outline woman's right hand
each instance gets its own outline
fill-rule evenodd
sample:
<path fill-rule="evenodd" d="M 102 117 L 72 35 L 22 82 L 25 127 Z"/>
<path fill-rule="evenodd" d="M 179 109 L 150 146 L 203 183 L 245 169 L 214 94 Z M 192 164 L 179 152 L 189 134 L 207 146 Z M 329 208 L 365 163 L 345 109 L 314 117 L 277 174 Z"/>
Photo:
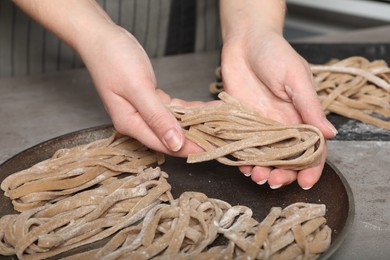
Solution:
<path fill-rule="evenodd" d="M 177 121 L 164 104 L 170 102 L 169 96 L 158 90 L 154 73 L 150 62 L 144 50 L 133 36 L 128 32 L 114 23 L 96 1 L 84 0 L 13 0 L 17 5 L 38 22 L 72 47 L 80 54 L 91 76 L 107 111 L 111 117 L 114 125 L 118 132 L 134 137 L 149 147 L 155 150 L 180 156 L 185 156 L 190 152 L 200 151 L 199 147 L 185 140 L 182 130 Z"/>
<path fill-rule="evenodd" d="M 134 137 L 151 149 L 178 156 L 186 156 L 190 153 L 200 151 L 199 147 L 185 139 L 183 132 L 176 119 L 168 109 L 166 105 L 172 102 L 169 96 L 157 88 L 156 80 L 150 60 L 141 46 L 131 34 L 117 25 L 111 25 L 97 33 L 95 38 L 90 38 L 85 45 L 80 47 L 80 53 L 90 73 L 99 94 L 107 111 L 111 117 L 115 128 L 120 133 Z"/>

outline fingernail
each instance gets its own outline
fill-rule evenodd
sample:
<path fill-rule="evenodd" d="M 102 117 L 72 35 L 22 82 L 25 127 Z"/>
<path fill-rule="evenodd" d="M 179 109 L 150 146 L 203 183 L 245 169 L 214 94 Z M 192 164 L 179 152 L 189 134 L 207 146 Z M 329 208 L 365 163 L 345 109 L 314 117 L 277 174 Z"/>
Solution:
<path fill-rule="evenodd" d="M 309 186 L 311 187 L 302 187 L 303 190 L 308 190 L 312 188 L 314 186 Z"/>
<path fill-rule="evenodd" d="M 178 151 L 181 149 L 182 145 L 182 140 L 181 136 L 176 129 L 169 129 L 171 130 L 167 131 L 163 138 L 163 140 L 168 149 L 169 149 L 174 152 Z"/>
<path fill-rule="evenodd" d="M 329 129 L 333 132 L 333 133 L 335 137 L 338 133 L 337 129 L 334 127 L 332 123 L 325 118 L 324 117 L 324 122 Z"/>
<path fill-rule="evenodd" d="M 250 172 L 248 173 L 244 173 L 244 174 L 246 177 L 250 177 L 252 173 Z"/>
<path fill-rule="evenodd" d="M 273 189 L 277 189 L 281 187 L 283 185 L 280 184 L 278 185 L 270 185 L 270 188 Z"/>
<path fill-rule="evenodd" d="M 262 185 L 266 183 L 267 181 L 267 179 L 263 180 L 257 182 L 258 185 Z"/>

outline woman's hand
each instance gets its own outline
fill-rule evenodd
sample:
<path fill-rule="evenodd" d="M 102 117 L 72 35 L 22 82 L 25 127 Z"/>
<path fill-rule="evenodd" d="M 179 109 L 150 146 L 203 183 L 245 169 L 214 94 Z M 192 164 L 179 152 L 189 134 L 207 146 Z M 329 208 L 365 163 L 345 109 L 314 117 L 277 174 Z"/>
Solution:
<path fill-rule="evenodd" d="M 157 85 L 153 70 L 148 57 L 143 49 L 134 37 L 128 32 L 115 24 L 99 5 L 96 1 L 84 0 L 15 0 L 16 4 L 32 17 L 63 40 L 78 52 L 81 56 L 90 73 L 96 88 L 112 120 L 115 127 L 120 133 L 134 137 L 152 149 L 163 152 L 180 156 L 186 156 L 189 152 L 200 151 L 199 147 L 186 141 L 182 131 L 177 121 L 167 108 L 165 103 L 171 102 L 169 96 L 157 89 Z"/>
<path fill-rule="evenodd" d="M 184 139 L 182 132 L 176 120 L 170 113 L 164 104 L 163 100 L 160 98 L 154 73 L 149 60 L 143 49 L 132 35 L 120 27 L 114 25 L 101 33 L 101 38 L 94 39 L 95 44 L 87 44 L 81 48 L 81 55 L 90 73 L 96 88 L 110 116 L 117 131 L 123 134 L 131 136 L 139 140 L 149 147 L 159 151 L 167 152 L 171 151 L 176 152 L 181 149 Z"/>
<path fill-rule="evenodd" d="M 226 18 L 221 20 L 225 26 L 221 65 L 224 87 L 227 92 L 241 101 L 256 108 L 264 116 L 283 123 L 290 124 L 302 123 L 311 124 L 319 128 L 327 139 L 337 134 L 335 129 L 325 116 L 315 90 L 310 69 L 306 61 L 300 56 L 295 51 L 287 42 L 282 35 L 280 26 L 276 26 L 278 22 L 270 23 L 264 17 L 258 20 L 255 16 L 251 17 L 252 10 L 256 10 L 256 6 L 250 6 L 248 10 L 246 6 L 242 6 L 241 13 L 243 21 L 238 26 Z M 326 155 L 325 151 L 320 165 L 297 172 L 289 170 L 275 169 L 265 167 L 251 166 L 239 167 L 245 175 L 250 176 L 258 185 L 267 182 L 273 188 L 277 188 L 297 180 L 299 185 L 306 190 L 310 188 L 319 180 L 325 161 Z M 224 5 L 221 10 L 233 18 L 236 14 L 226 2 L 221 1 Z M 278 17 L 277 10 L 272 9 L 273 17 Z M 238 3 L 231 1 L 231 6 Z M 264 5 L 270 4 L 271 0 Z"/>
<path fill-rule="evenodd" d="M 190 152 L 202 151 L 199 147 L 185 139 L 183 132 L 176 119 L 171 113 L 166 105 L 172 102 L 171 98 L 165 93 L 157 88 L 157 84 L 150 60 L 141 46 L 131 34 L 117 25 L 102 33 L 102 38 L 93 45 L 89 46 L 81 51 L 83 59 L 92 77 L 96 87 L 117 131 L 123 134 L 134 137 L 150 148 L 169 154 L 180 156 L 187 156 Z M 174 99 L 176 103 L 181 102 Z"/>

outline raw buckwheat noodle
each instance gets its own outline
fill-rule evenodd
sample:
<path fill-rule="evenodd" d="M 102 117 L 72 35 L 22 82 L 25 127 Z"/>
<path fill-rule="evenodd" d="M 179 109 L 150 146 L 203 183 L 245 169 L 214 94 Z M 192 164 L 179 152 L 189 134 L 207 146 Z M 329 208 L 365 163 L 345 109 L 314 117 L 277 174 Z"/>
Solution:
<path fill-rule="evenodd" d="M 363 57 L 359 56 L 353 56 L 342 60 L 333 59 L 325 64 L 310 64 L 311 71 L 312 71 L 317 93 L 322 104 L 323 109 L 326 114 L 331 112 L 385 129 L 390 130 L 390 69 L 384 60 L 378 60 L 370 61 Z M 217 94 L 223 91 L 222 77 L 220 67 L 215 72 L 218 80 L 209 85 L 209 91 L 213 94 Z"/>
<path fill-rule="evenodd" d="M 138 173 L 139 167 L 143 167 L 155 163 L 163 163 L 164 158 L 162 154 L 149 150 L 139 142 L 129 137 L 122 136 L 114 132 L 111 137 L 68 149 L 59 149 L 50 159 L 40 162 L 32 167 L 13 174 L 7 177 L 1 184 L 1 189 L 5 191 L 5 195 L 11 199 L 15 209 L 18 211 L 22 211 L 40 206 L 66 197 L 77 192 L 116 178 L 115 176 L 125 173 L 130 173 L 134 174 Z"/>
<path fill-rule="evenodd" d="M 175 200 L 170 192 L 171 187 L 167 180 L 168 175 L 159 168 L 145 167 L 152 163 L 161 162 L 161 155 L 147 149 L 131 138 L 114 133 L 111 137 L 76 147 L 57 151 L 51 158 L 22 171 L 12 174 L 3 181 L 1 187 L 6 191 L 6 195 L 19 202 L 14 204 L 16 209 L 23 209 L 22 213 L 3 216 L 0 220 L 0 255 L 16 255 L 20 259 L 45 259 L 94 242 L 109 238 L 102 247 L 68 256 L 68 259 L 255 259 L 315 259 L 329 248 L 331 241 L 331 230 L 326 224 L 324 204 L 296 203 L 284 208 L 274 207 L 261 223 L 252 218 L 252 209 L 241 205 L 233 206 L 222 200 L 208 198 L 205 194 L 196 192 L 185 192 Z M 222 245 L 213 244 L 218 237 L 224 237 L 227 242 Z M 67 180 L 73 184 L 68 185 L 60 180 Z M 27 195 L 28 201 L 23 200 Z"/>
<path fill-rule="evenodd" d="M 252 209 L 241 205 L 233 206 L 223 200 L 208 198 L 205 194 L 191 191 L 185 192 L 175 199 L 171 193 L 171 187 L 167 180 L 168 174 L 150 165 L 163 162 L 162 155 L 146 148 L 136 140 L 119 135 L 114 131 L 111 137 L 71 148 L 57 150 L 51 158 L 9 176 L 1 183 L 1 187 L 12 201 L 15 209 L 21 213 L 2 216 L 0 220 L 0 254 L 10 256 L 15 255 L 20 259 L 44 259 L 58 256 L 62 253 L 72 254 L 66 259 L 264 259 L 315 259 L 328 249 L 331 243 L 331 230 L 326 224 L 325 214 L 326 209 L 324 204 L 296 203 L 283 208 L 273 207 L 261 223 L 252 217 Z M 227 95 L 221 94 L 223 103 L 217 107 L 205 109 L 206 116 L 196 109 L 173 108 L 174 112 L 191 138 L 207 151 L 189 159 L 194 162 L 216 158 L 226 164 L 256 163 L 259 156 L 261 164 L 294 168 L 306 167 L 317 161 L 320 156 L 323 139 L 316 129 L 308 126 L 284 126 L 271 120 L 263 118 Z M 91 243 L 94 249 L 80 253 L 69 251 Z M 99 247 L 93 243 L 101 240 L 105 243 Z M 230 154 L 238 160 L 226 158 Z M 222 238 L 223 243 L 217 241 Z"/>
<path fill-rule="evenodd" d="M 179 107 L 170 107 L 185 131 L 186 137 L 204 149 L 204 152 L 189 155 L 187 163 L 196 163 L 215 159 L 221 163 L 234 166 L 251 165 L 277 167 L 286 169 L 299 170 L 318 164 L 321 159 L 325 141 L 321 132 L 313 126 L 301 124 L 293 125 L 285 125 L 263 117 L 255 111 L 243 105 L 225 92 L 220 92 L 219 97 L 223 102 L 217 105 L 187 108 Z"/>
<path fill-rule="evenodd" d="M 222 200 L 208 198 L 204 193 L 186 192 L 170 204 L 160 204 L 148 212 L 140 225 L 124 229 L 116 235 L 103 247 L 66 258 L 67 260 L 84 259 L 197 259 L 298 259 L 315 259 L 329 247 L 331 240 L 331 230 L 326 224 L 324 216 L 326 210 L 324 205 L 304 203 L 295 203 L 283 209 L 279 207 L 273 207 L 263 221 L 259 223 L 253 218 L 251 209 L 244 206 L 233 206 Z M 228 242 L 224 245 L 210 246 L 219 236 L 223 236 Z"/>
<path fill-rule="evenodd" d="M 321 101 L 323 108 L 326 113 L 332 112 L 350 118 L 354 119 L 386 129 L 390 131 L 390 70 L 385 61 L 379 60 L 370 62 L 366 59 L 362 57 L 351 57 L 340 61 L 338 60 L 333 60 L 324 65 L 312 65 L 311 69 L 313 73 L 318 95 Z"/>
<path fill-rule="evenodd" d="M 158 168 L 149 168 L 140 171 L 138 176 L 132 175 L 124 178 L 111 180 L 94 189 L 83 191 L 58 201 L 27 210 L 18 215 L 17 214 L 4 216 L 0 219 L 0 253 L 4 255 L 17 255 L 19 259 L 45 259 L 80 246 L 94 242 L 105 238 L 124 228 L 137 224 L 148 212 L 162 201 L 171 200 L 170 187 L 166 180 L 167 175 Z"/>

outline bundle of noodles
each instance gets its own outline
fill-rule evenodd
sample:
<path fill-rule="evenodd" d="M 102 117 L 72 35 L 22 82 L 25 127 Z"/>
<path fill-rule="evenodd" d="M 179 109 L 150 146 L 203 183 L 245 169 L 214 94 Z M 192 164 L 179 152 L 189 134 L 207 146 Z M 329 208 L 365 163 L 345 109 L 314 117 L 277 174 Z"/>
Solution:
<path fill-rule="evenodd" d="M 129 226 L 136 228 L 136 223 L 143 219 L 148 212 L 162 202 L 172 200 L 170 192 L 170 185 L 166 182 L 167 175 L 158 168 L 150 168 L 140 171 L 138 175 L 132 175 L 119 179 L 111 179 L 94 189 L 83 191 L 52 204 L 48 204 L 25 211 L 20 214 L 3 216 L 0 220 L 0 253 L 4 255 L 17 255 L 19 259 L 45 259 L 80 246 L 103 239 Z"/>
<path fill-rule="evenodd" d="M 228 203 L 218 200 L 210 199 L 202 193 L 192 192 L 185 192 L 177 199 L 168 204 L 160 204 L 152 209 L 145 217 L 143 221 L 136 229 L 130 228 L 123 230 L 119 233 L 109 242 L 103 247 L 95 250 L 72 256 L 67 259 L 117 259 L 122 257 L 128 259 L 148 259 L 165 256 L 168 259 L 192 259 L 207 249 L 208 246 L 214 242 L 218 235 L 219 223 L 227 209 L 232 208 Z"/>
<path fill-rule="evenodd" d="M 315 127 L 303 124 L 295 125 L 284 125 L 263 117 L 253 110 L 244 106 L 225 92 L 220 92 L 219 97 L 223 102 L 217 105 L 202 107 L 185 108 L 181 107 L 171 107 L 171 110 L 185 130 L 186 137 L 203 148 L 205 152 L 188 155 L 187 162 L 192 163 L 200 162 L 214 159 L 224 164 L 237 166 L 244 165 L 252 165 L 267 166 L 298 170 L 318 164 L 321 158 L 325 142 L 322 133 Z"/>
<path fill-rule="evenodd" d="M 326 64 L 322 65 L 312 65 L 311 69 L 313 73 L 316 84 L 316 89 L 324 110 L 327 113 L 332 112 L 386 129 L 390 130 L 390 69 L 384 60 L 369 61 L 363 57 L 350 57 L 343 60 L 332 60 Z"/>
<path fill-rule="evenodd" d="M 116 176 L 123 174 L 138 174 L 139 168 L 156 163 L 163 163 L 163 155 L 148 149 L 139 142 L 129 137 L 122 136 L 114 132 L 111 137 L 68 149 L 60 149 L 50 158 L 35 165 L 30 168 L 15 173 L 7 177 L 1 184 L 1 189 L 5 190 L 5 195 L 11 199 L 16 211 L 22 211 L 34 208 L 45 204 L 49 202 L 54 202 L 91 187 L 117 178 Z"/>
<path fill-rule="evenodd" d="M 160 204 L 151 210 L 146 215 L 142 223 L 136 226 L 124 229 L 115 236 L 104 247 L 68 257 L 67 260 L 80 259 L 215 259 L 315 259 L 329 248 L 331 240 L 331 231 L 324 218 L 325 206 L 320 204 L 298 203 L 289 206 L 282 210 L 278 207 L 272 208 L 264 220 L 260 223 L 253 218 L 251 209 L 244 206 L 232 206 L 221 200 L 208 198 L 204 193 L 186 192 L 170 204 Z M 217 238 L 223 236 L 228 241 L 222 245 L 213 244 Z"/>
<path fill-rule="evenodd" d="M 270 212 L 263 221 L 259 223 L 248 216 L 243 215 L 221 232 L 229 241 L 228 245 L 223 251 L 219 253 L 225 256 L 234 247 L 233 258 L 236 259 L 316 259 L 329 248 L 331 241 L 331 230 L 326 224 L 326 220 L 324 217 L 326 210 L 325 205 L 298 202 L 290 205 L 283 209 L 276 207 L 271 208 Z M 232 216 L 229 216 L 230 222 L 237 217 L 237 210 L 233 210 Z M 224 217 L 230 212 L 228 211 Z"/>
<path fill-rule="evenodd" d="M 330 229 L 325 225 L 325 205 L 301 203 L 292 205 L 284 209 L 274 207 L 268 216 L 260 223 L 253 218 L 251 209 L 244 206 L 233 206 L 221 200 L 208 198 L 205 194 L 194 192 L 185 192 L 175 201 L 170 191 L 171 187 L 167 181 L 168 175 L 158 168 L 145 168 L 145 165 L 158 161 L 159 156 L 133 140 L 115 134 L 109 138 L 73 148 L 59 150 L 49 159 L 21 172 L 9 176 L 2 184 L 8 195 L 18 198 L 29 198 L 28 205 L 15 204 L 24 206 L 23 213 L 3 216 L 0 220 L 0 255 L 16 255 L 20 259 L 46 259 L 69 251 L 111 237 L 106 244 L 98 248 L 68 257 L 70 259 L 181 259 L 230 259 L 235 258 L 266 259 L 291 258 L 314 259 L 329 247 L 331 238 Z M 257 118 L 248 111 L 243 111 L 243 120 Z M 215 241 L 220 237 L 224 237 L 227 243 L 221 245 Z M 81 177 L 85 174 L 89 176 L 74 183 L 72 179 Z M 29 191 L 39 198 L 29 196 Z M 281 142 L 276 148 L 285 147 Z"/>
<path fill-rule="evenodd" d="M 310 65 L 314 80 L 316 84 L 316 90 L 322 104 L 323 109 L 326 114 L 331 112 L 385 129 L 390 130 L 390 69 L 384 60 L 378 60 L 370 61 L 363 57 L 359 56 L 354 56 L 341 60 L 333 59 L 324 64 L 312 64 Z M 209 91 L 213 94 L 218 94 L 224 90 L 223 85 L 221 71 L 219 66 L 215 72 L 218 81 L 209 84 Z"/>

